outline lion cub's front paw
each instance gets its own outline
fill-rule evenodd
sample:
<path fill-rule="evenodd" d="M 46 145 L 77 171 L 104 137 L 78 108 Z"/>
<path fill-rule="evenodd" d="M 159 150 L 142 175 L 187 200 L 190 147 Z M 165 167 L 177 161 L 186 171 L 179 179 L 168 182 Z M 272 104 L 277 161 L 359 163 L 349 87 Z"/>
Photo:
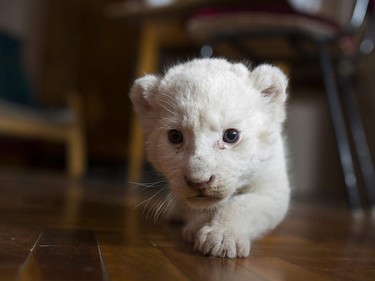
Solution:
<path fill-rule="evenodd" d="M 240 257 L 240 258 L 249 256 L 250 250 L 250 241 L 247 235 L 241 233 L 237 233 L 231 230 L 218 226 L 205 226 L 199 230 L 195 237 L 195 242 L 194 246 L 196 250 L 208 255 L 218 257 L 223 257 L 233 258 Z"/>

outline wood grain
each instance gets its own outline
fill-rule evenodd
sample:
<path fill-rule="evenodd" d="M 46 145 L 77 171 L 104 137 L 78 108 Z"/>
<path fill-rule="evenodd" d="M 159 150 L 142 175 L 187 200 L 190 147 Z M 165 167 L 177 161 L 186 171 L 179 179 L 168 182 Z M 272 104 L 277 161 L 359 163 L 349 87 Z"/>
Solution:
<path fill-rule="evenodd" d="M 31 280 L 88 280 L 97 281 L 108 280 L 106 271 L 102 263 L 102 258 L 96 241 L 95 234 L 90 231 L 47 229 L 41 234 L 36 243 L 31 250 L 24 264 L 20 267 L 18 279 L 22 281 Z"/>
<path fill-rule="evenodd" d="M 208 281 L 230 280 L 288 281 L 301 280 L 366 281 L 375 280 L 375 220 L 369 216 L 361 218 L 353 218 L 346 207 L 334 204 L 328 206 L 294 202 L 288 217 L 276 230 L 253 243 L 251 257 L 246 259 L 228 259 L 212 258 L 201 255 L 192 249 L 192 245 L 183 241 L 181 232 L 182 225 L 150 221 L 142 216 L 142 208 L 134 208 L 145 197 L 143 193 L 133 194 L 128 188 L 105 184 L 77 182 L 73 183 L 58 176 L 46 175 L 10 173 L 0 172 L 0 280 L 144 280 L 181 280 Z"/>

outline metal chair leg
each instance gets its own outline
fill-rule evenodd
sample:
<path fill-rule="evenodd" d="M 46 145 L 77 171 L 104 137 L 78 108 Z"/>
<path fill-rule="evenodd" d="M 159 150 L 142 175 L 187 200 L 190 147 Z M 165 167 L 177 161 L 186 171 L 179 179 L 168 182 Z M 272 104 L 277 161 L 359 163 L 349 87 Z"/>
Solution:
<path fill-rule="evenodd" d="M 342 168 L 344 173 L 344 178 L 348 195 L 349 203 L 354 213 L 361 213 L 362 209 L 354 167 L 353 160 L 347 135 L 346 127 L 340 102 L 339 93 L 337 88 L 334 74 L 334 70 L 331 57 L 327 49 L 325 42 L 323 41 L 316 40 L 316 45 L 319 53 L 319 57 L 322 74 L 327 94 L 328 104 L 330 109 L 332 120 L 334 126 Z"/>
<path fill-rule="evenodd" d="M 342 75 L 340 80 L 342 84 L 343 103 L 347 112 L 348 120 L 354 143 L 357 156 L 358 156 L 359 163 L 364 182 L 367 192 L 368 198 L 371 208 L 375 215 L 375 171 L 368 144 L 356 100 L 353 94 L 353 87 L 349 77 L 348 78 L 346 74 Z"/>

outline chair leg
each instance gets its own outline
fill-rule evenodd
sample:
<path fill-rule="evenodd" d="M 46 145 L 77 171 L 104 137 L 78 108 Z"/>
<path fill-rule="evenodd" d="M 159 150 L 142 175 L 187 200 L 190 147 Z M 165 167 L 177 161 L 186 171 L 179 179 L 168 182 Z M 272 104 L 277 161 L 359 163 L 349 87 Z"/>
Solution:
<path fill-rule="evenodd" d="M 87 166 L 86 159 L 86 150 L 84 138 L 81 130 L 74 128 L 70 134 L 68 141 L 67 148 L 67 159 L 68 173 L 71 178 L 75 179 L 79 179 L 83 177 L 86 171 Z"/>
<path fill-rule="evenodd" d="M 344 175 L 344 178 L 347 190 L 349 203 L 354 213 L 358 213 L 362 212 L 362 206 L 361 204 L 355 171 L 347 133 L 343 114 L 340 102 L 339 93 L 336 84 L 332 60 L 326 45 L 324 41 L 316 41 L 316 45 L 319 53 L 319 57 L 322 74 L 327 94 L 328 103 L 331 115 L 337 141 L 340 159 Z"/>
<path fill-rule="evenodd" d="M 343 94 L 343 100 L 346 111 L 348 115 L 348 120 L 351 132 L 353 137 L 354 143 L 360 166 L 369 201 L 371 208 L 375 215 L 375 171 L 373 162 L 371 156 L 365 132 L 360 115 L 357 103 L 355 98 L 353 95 L 353 87 L 349 77 L 346 75 L 342 75 L 340 80 L 342 84 Z"/>
<path fill-rule="evenodd" d="M 152 23 L 145 23 L 142 30 L 139 47 L 140 46 L 138 63 L 136 71 L 138 76 L 142 76 L 148 73 L 153 73 L 157 68 L 157 64 L 159 60 L 159 49 L 158 26 Z M 144 139 L 142 130 L 136 115 L 133 112 L 131 124 L 131 136 L 128 156 L 129 160 L 128 162 L 127 177 L 129 182 L 138 182 L 141 180 L 142 176 L 144 160 Z"/>
<path fill-rule="evenodd" d="M 83 124 L 82 117 L 82 102 L 78 93 L 73 91 L 68 93 L 69 99 L 69 105 L 74 115 L 74 121 L 67 135 L 67 146 L 66 151 L 68 174 L 72 179 L 79 179 L 83 177 L 86 172 L 87 168 L 87 149 L 86 144 Z"/>

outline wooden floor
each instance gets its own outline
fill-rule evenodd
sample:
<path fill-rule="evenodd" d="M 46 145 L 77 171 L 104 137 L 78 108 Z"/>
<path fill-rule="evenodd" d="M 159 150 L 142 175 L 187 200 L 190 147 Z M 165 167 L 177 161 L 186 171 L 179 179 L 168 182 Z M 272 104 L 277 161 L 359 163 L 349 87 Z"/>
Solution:
<path fill-rule="evenodd" d="M 270 234 L 253 244 L 251 257 L 247 259 L 237 259 L 233 260 L 205 257 L 191 250 L 191 245 L 183 242 L 181 236 L 181 225 L 155 224 L 142 218 L 142 208 L 134 209 L 135 205 L 141 200 L 142 195 L 134 195 L 128 188 L 97 183 L 93 182 L 80 184 L 67 181 L 57 176 L 41 176 L 10 173 L 0 173 L 0 280 L 153 280 L 192 280 L 196 281 L 223 280 L 266 280 L 271 281 L 316 280 L 375 280 L 375 220 L 368 217 L 353 220 L 345 208 L 317 206 L 296 203 L 292 206 L 290 214 L 283 224 Z"/>

